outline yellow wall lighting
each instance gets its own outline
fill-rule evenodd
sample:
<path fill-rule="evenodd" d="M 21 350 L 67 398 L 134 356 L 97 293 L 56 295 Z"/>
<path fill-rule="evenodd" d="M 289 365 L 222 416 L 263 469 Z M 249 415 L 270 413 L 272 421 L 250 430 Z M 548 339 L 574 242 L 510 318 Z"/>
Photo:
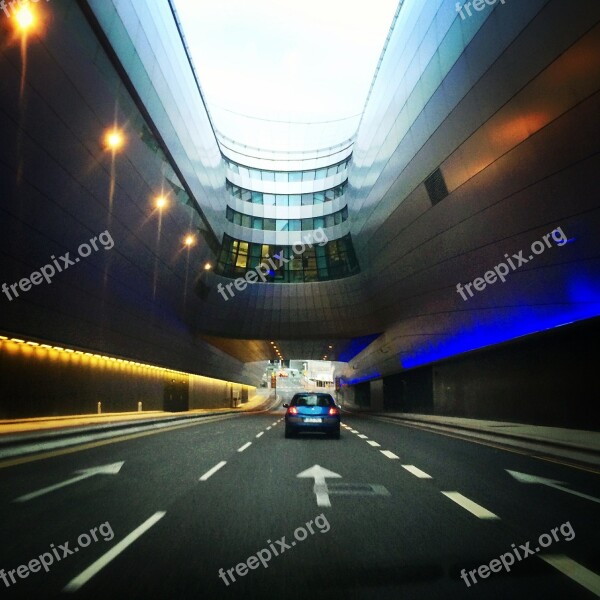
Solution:
<path fill-rule="evenodd" d="M 161 373 L 165 375 L 179 375 L 189 377 L 201 378 L 210 382 L 248 387 L 253 387 L 248 385 L 230 381 L 207 377 L 200 375 L 171 369 L 154 365 L 136 362 L 125 359 L 96 354 L 70 348 L 65 348 L 58 346 L 52 346 L 48 344 L 19 338 L 10 338 L 6 336 L 0 335 L 0 350 L 6 345 L 8 351 L 14 351 L 20 344 L 21 348 L 21 352 L 25 352 L 25 346 L 37 347 L 38 351 L 38 356 L 44 351 L 51 354 L 56 353 L 65 360 L 69 360 L 68 356 L 71 354 L 83 355 L 89 358 L 96 359 L 105 363 L 120 363 L 120 368 L 133 367 L 147 369 Z M 27 352 L 32 355 L 34 350 L 28 348 Z"/>

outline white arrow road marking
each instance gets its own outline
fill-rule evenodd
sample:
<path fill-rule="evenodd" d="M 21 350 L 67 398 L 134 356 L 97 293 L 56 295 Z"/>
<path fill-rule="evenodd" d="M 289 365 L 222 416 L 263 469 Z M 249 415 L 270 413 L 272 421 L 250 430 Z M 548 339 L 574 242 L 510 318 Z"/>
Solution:
<path fill-rule="evenodd" d="M 93 476 L 101 474 L 110 475 L 114 475 L 118 474 L 125 461 L 114 463 L 77 471 L 80 475 L 54 485 L 38 490 L 15 499 L 14 502 L 25 502 L 36 498 L 56 490 L 62 488 Z"/>
<path fill-rule="evenodd" d="M 163 517 L 167 512 L 157 512 L 142 524 L 106 553 L 93 563 L 79 575 L 70 581 L 64 589 L 63 592 L 75 592 L 79 589 L 108 564 L 144 533 Z"/>
<path fill-rule="evenodd" d="M 326 469 L 318 465 L 314 465 L 314 466 L 298 474 L 297 473 L 297 478 L 313 478 L 315 482 L 314 485 L 313 490 L 316 496 L 317 504 L 319 506 L 330 507 L 331 505 L 329 497 L 329 493 L 326 482 L 326 478 L 341 478 L 342 476 Z"/>
<path fill-rule="evenodd" d="M 499 517 L 493 513 L 457 492 L 446 492 L 442 491 L 443 496 L 444 495 L 469 512 L 481 519 L 487 519 L 492 520 L 499 519 Z"/>
<path fill-rule="evenodd" d="M 574 495 L 584 498 L 597 503 L 600 503 L 600 499 L 580 492 L 574 491 L 564 486 L 564 482 L 554 480 L 537 476 L 522 473 L 505 469 L 509 474 L 519 482 L 529 484 L 537 484 L 544 485 Z"/>
<path fill-rule="evenodd" d="M 564 555 L 537 555 L 543 560 L 596 595 L 600 598 L 600 576 Z"/>

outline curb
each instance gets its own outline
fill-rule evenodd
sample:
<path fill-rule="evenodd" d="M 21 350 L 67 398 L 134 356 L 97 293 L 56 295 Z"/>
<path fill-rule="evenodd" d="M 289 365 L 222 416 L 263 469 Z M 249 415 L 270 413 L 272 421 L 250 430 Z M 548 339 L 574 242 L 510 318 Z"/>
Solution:
<path fill-rule="evenodd" d="M 211 416 L 234 414 L 240 414 L 239 411 L 228 410 L 226 411 L 206 413 L 199 415 L 175 416 L 170 416 L 159 418 L 151 418 L 142 420 L 126 421 L 122 421 L 114 423 L 78 426 L 66 429 L 55 429 L 47 431 L 40 431 L 35 433 L 27 432 L 22 433 L 5 435 L 0 437 L 0 448 L 15 446 L 30 442 L 37 442 L 47 440 L 66 438 L 72 437 L 84 433 L 92 434 L 96 432 L 116 431 L 133 427 L 146 427 L 155 426 L 159 424 L 168 424 L 193 419 L 199 419 Z"/>

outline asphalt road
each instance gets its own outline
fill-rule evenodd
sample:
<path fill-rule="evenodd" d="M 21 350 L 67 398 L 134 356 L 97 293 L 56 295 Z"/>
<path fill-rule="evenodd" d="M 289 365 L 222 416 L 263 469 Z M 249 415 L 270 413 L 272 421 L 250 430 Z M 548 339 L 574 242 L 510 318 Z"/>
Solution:
<path fill-rule="evenodd" d="M 8 467 L 0 465 L 1 540 L 0 564 L 9 587 L 0 580 L 2 598 L 163 599 L 221 598 L 494 599 L 566 599 L 599 597 L 600 565 L 600 482 L 598 473 L 376 419 L 344 414 L 340 441 L 316 435 L 284 440 L 282 407 L 267 413 L 229 416 L 128 439 L 126 435 L 101 445 Z M 528 544 L 534 554 L 516 561 L 507 572 L 500 561 L 491 563 L 497 572 L 474 570 L 510 553 Z M 20 578 L 17 571 L 10 572 L 44 554 L 49 567 Z M 296 476 L 317 465 L 334 474 L 320 482 Z M 519 481 L 506 470 L 564 483 L 564 487 Z M 78 472 L 113 464 L 113 473 Z M 542 534 L 547 547 L 535 552 Z M 63 487 L 51 488 L 80 476 Z M 463 568 L 469 585 L 460 577 Z"/>

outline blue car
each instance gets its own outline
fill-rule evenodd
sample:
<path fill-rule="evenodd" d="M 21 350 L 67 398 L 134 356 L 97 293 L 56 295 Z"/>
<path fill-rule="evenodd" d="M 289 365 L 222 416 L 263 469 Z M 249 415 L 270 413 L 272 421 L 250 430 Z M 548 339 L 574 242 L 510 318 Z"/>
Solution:
<path fill-rule="evenodd" d="M 285 417 L 285 437 L 289 438 L 300 432 L 323 432 L 337 439 L 340 439 L 340 411 L 331 394 L 315 392 L 296 393 L 289 404 L 282 404 L 287 410 Z"/>

